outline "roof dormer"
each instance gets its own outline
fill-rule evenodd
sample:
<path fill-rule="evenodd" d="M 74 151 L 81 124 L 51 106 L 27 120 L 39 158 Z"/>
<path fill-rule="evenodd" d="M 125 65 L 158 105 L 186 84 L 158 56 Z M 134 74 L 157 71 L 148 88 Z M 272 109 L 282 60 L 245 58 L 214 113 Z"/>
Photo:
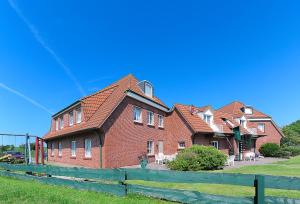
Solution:
<path fill-rule="evenodd" d="M 154 93 L 153 89 L 153 85 L 149 82 L 145 80 L 138 82 L 138 84 L 137 84 L 145 95 L 148 97 L 153 98 L 153 94 L 154 96 L 153 91 Z"/>
<path fill-rule="evenodd" d="M 241 108 L 242 112 L 243 112 L 248 115 L 252 115 L 253 113 L 253 107 L 251 106 L 244 106 L 243 108 L 242 106 L 242 110 Z"/>
<path fill-rule="evenodd" d="M 204 113 L 200 115 L 202 115 L 202 119 L 208 124 L 213 124 L 213 114 L 211 110 L 209 109 L 203 112 Z"/>

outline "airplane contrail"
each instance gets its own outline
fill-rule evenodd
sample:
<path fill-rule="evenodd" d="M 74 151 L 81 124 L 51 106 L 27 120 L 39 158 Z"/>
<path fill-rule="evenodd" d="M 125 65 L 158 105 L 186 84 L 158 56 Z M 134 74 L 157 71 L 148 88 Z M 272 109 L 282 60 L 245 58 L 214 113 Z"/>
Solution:
<path fill-rule="evenodd" d="M 48 113 L 52 115 L 54 113 L 52 112 L 44 106 L 39 103 L 33 99 L 12 88 L 11 88 L 6 85 L 2 83 L 0 83 L 0 88 L 2 88 L 22 98 L 29 102 L 35 106 L 42 109 Z"/>
<path fill-rule="evenodd" d="M 61 58 L 57 55 L 55 51 L 51 48 L 49 46 L 40 34 L 37 28 L 25 17 L 23 13 L 14 0 L 8 0 L 8 4 L 9 3 L 11 7 L 25 24 L 29 29 L 32 34 L 37 41 L 53 58 L 60 66 L 65 72 L 67 75 L 75 84 L 82 96 L 85 96 L 86 94 L 83 88 L 80 84 L 75 76 L 72 72 L 70 68 L 66 65 L 64 63 Z"/>

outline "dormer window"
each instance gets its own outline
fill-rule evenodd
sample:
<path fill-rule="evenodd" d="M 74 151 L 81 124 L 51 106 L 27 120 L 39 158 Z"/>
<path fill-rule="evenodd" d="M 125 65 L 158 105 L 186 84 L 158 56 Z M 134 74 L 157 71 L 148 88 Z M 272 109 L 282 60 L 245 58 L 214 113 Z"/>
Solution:
<path fill-rule="evenodd" d="M 153 87 L 151 83 L 145 80 L 138 82 L 138 84 L 137 84 L 145 95 L 148 97 L 154 98 L 153 97 Z"/>
<path fill-rule="evenodd" d="M 55 130 L 57 131 L 59 128 L 59 122 L 58 118 L 56 119 L 55 120 Z"/>
<path fill-rule="evenodd" d="M 151 84 L 147 83 L 145 83 L 145 95 L 149 97 L 153 97 L 153 88 Z"/>
<path fill-rule="evenodd" d="M 246 114 L 250 115 L 253 114 L 253 108 L 250 106 L 246 106 L 242 108 L 242 111 Z"/>
<path fill-rule="evenodd" d="M 245 128 L 246 128 L 246 122 L 247 124 L 246 119 L 244 116 L 241 118 L 240 119 L 240 125 Z"/>
<path fill-rule="evenodd" d="M 211 117 L 213 116 L 205 114 L 203 115 L 203 119 L 206 123 L 210 124 L 211 122 Z"/>

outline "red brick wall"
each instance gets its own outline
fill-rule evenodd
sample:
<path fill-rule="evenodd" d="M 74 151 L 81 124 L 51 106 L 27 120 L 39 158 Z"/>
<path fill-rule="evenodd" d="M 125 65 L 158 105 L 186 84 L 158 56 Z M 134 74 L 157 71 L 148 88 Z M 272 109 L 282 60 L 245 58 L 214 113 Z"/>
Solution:
<path fill-rule="evenodd" d="M 192 146 L 192 134 L 193 134 L 191 130 L 186 122 L 178 112 L 176 109 L 166 118 L 166 128 L 169 148 L 168 149 L 167 154 L 173 154 L 177 152 L 178 150 L 178 142 L 182 142 L 183 141 L 185 142 L 185 146 L 188 147 Z"/>
<path fill-rule="evenodd" d="M 65 164 L 68 165 L 72 165 L 88 167 L 93 168 L 99 168 L 100 164 L 99 139 L 99 137 L 94 133 L 86 133 L 84 134 L 80 134 L 61 138 L 48 141 L 48 160 L 49 162 Z M 92 139 L 92 154 L 91 158 L 85 158 L 85 151 L 84 140 L 88 138 Z M 76 157 L 72 157 L 71 154 L 71 141 L 76 141 Z M 62 155 L 60 158 L 58 155 L 58 144 L 60 140 L 62 143 Z M 51 144 L 54 143 L 54 156 L 51 156 Z"/>
<path fill-rule="evenodd" d="M 266 143 L 275 143 L 280 145 L 280 141 L 282 136 L 276 128 L 271 121 L 263 121 L 259 122 L 251 122 L 252 124 L 254 123 L 257 128 L 258 123 L 264 123 L 265 125 L 265 132 L 267 136 L 262 137 L 257 139 L 256 146 L 256 148 L 258 151 L 261 146 L 262 145 Z"/>
<path fill-rule="evenodd" d="M 113 168 L 139 164 L 138 156 L 139 156 L 147 152 L 147 141 L 151 139 L 154 143 L 154 148 L 155 154 L 159 153 L 157 145 L 159 140 L 164 141 L 164 152 L 170 152 L 168 142 L 166 135 L 166 116 L 164 119 L 164 128 L 158 128 L 158 114 L 163 115 L 166 113 L 130 98 L 126 98 L 118 107 L 102 127 L 102 131 L 104 132 L 103 161 L 103 168 Z M 142 115 L 143 123 L 135 123 L 133 120 L 133 110 L 134 106 L 142 107 Z M 154 112 L 154 126 L 147 126 L 147 110 Z M 154 160 L 154 155 L 150 157 L 152 162 Z"/>
<path fill-rule="evenodd" d="M 218 141 L 219 146 L 219 150 L 228 155 L 229 154 L 229 150 L 230 148 L 228 143 L 226 139 L 218 138 L 213 138 L 212 135 L 202 134 L 196 134 L 195 137 L 194 142 L 195 144 L 208 146 L 212 144 L 212 141 Z"/>

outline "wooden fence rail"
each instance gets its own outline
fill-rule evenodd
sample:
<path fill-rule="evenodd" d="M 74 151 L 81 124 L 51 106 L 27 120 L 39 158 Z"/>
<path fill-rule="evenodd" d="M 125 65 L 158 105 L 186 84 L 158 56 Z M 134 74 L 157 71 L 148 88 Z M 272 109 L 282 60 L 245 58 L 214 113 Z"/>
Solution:
<path fill-rule="evenodd" d="M 290 190 L 300 190 L 300 178 L 292 177 L 275 176 L 244 174 L 216 173 L 192 172 L 165 171 L 138 169 L 97 169 L 75 168 L 70 168 L 50 166 L 32 165 L 16 165 L 0 163 L 0 176 L 6 176 L 29 180 L 36 180 L 43 183 L 57 185 L 69 186 L 73 188 L 109 193 L 120 196 L 124 196 L 128 193 L 134 193 L 157 198 L 185 203 L 243 203 L 247 204 L 254 203 L 260 204 L 267 203 L 275 203 L 300 204 L 300 200 L 280 197 L 273 197 L 265 196 L 265 188 L 283 189 Z M 159 182 L 186 183 L 203 183 L 224 184 L 255 187 L 255 197 L 235 197 L 207 194 L 196 191 L 192 191 L 171 189 L 129 184 L 126 183 L 127 180 L 139 180 Z"/>

